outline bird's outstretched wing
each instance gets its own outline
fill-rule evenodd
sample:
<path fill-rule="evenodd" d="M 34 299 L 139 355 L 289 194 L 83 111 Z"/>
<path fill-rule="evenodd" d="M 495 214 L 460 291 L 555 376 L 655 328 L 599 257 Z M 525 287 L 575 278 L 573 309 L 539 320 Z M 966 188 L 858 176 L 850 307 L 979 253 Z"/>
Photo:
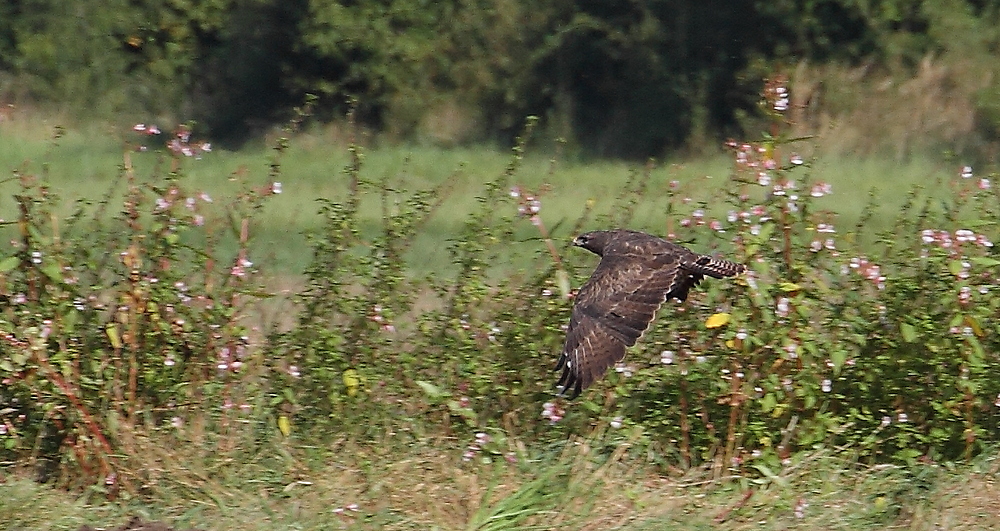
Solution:
<path fill-rule="evenodd" d="M 633 252 L 606 252 L 596 270 L 578 292 L 571 316 L 565 345 L 556 368 L 563 371 L 558 384 L 561 393 L 575 397 L 595 381 L 601 378 L 610 367 L 624 359 L 627 347 L 633 346 L 649 327 L 658 309 L 667 299 L 685 300 L 690 289 L 695 286 L 707 275 L 717 278 L 736 275 L 744 271 L 744 266 L 725 260 L 696 254 L 682 247 L 657 239 L 667 246 L 646 246 Z"/>
<path fill-rule="evenodd" d="M 645 257 L 633 255 L 617 256 L 605 256 L 590 278 L 579 290 L 572 312 L 566 342 L 556 369 L 563 371 L 558 385 L 574 397 L 602 376 L 612 366 L 624 358 L 626 348 L 634 345 L 648 328 L 656 312 L 672 290 L 683 288 L 684 293 L 700 279 L 693 279 L 682 269 L 678 256 L 672 252 Z"/>

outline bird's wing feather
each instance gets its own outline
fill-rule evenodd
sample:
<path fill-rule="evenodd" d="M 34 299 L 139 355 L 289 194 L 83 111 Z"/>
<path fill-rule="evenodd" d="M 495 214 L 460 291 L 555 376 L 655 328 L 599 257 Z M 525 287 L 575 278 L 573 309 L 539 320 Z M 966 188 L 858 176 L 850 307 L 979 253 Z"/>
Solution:
<path fill-rule="evenodd" d="M 642 256 L 636 254 L 606 255 L 590 278 L 580 289 L 572 312 L 566 343 L 556 368 L 563 371 L 559 384 L 564 392 L 571 391 L 574 396 L 598 379 L 612 366 L 624 358 L 626 347 L 633 346 L 648 328 L 656 312 L 672 291 L 689 282 L 689 273 L 681 267 L 680 255 L 672 252 Z"/>

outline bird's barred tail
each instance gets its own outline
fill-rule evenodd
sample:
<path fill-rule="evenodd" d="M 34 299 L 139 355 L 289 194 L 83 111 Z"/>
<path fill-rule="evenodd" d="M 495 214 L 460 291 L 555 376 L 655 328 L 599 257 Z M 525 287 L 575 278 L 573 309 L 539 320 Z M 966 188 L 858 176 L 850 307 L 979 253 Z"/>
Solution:
<path fill-rule="evenodd" d="M 699 257 L 696 261 L 690 264 L 685 264 L 685 268 L 692 272 L 710 276 L 717 279 L 734 276 L 742 273 L 746 271 L 746 267 L 742 264 L 737 263 L 724 259 L 704 255 Z"/>

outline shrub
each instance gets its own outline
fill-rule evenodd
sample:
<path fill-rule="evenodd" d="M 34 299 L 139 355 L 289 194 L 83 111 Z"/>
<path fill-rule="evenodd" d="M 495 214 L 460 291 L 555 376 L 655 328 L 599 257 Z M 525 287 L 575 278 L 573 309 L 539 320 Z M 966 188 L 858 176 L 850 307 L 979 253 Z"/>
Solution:
<path fill-rule="evenodd" d="M 41 479 L 49 477 L 61 463 L 66 479 L 87 482 L 101 481 L 113 490 L 138 478 L 118 475 L 128 469 L 122 456 L 130 433 L 138 428 L 167 429 L 194 421 L 202 432 L 217 433 L 246 412 L 252 391 L 259 385 L 253 376 L 259 365 L 250 348 L 250 332 L 243 323 L 246 309 L 259 297 L 251 281 L 256 272 L 250 259 L 250 223 L 256 206 L 281 189 L 277 182 L 245 190 L 222 205 L 205 193 L 183 188 L 179 183 L 190 156 L 210 148 L 193 142 L 186 127 L 174 134 L 163 152 L 138 155 L 159 160 L 152 174 L 141 178 L 132 167 L 133 152 L 126 151 L 117 181 L 99 202 L 78 204 L 70 216 L 62 216 L 59 198 L 46 182 L 45 175 L 18 170 L 15 175 L 18 186 L 14 244 L 0 260 L 0 294 L 5 300 L 0 326 L 1 342 L 0 439 L 7 455 L 42 460 Z M 141 135 L 161 135 L 157 129 L 136 126 Z M 224 250 L 235 247 L 235 256 Z"/>

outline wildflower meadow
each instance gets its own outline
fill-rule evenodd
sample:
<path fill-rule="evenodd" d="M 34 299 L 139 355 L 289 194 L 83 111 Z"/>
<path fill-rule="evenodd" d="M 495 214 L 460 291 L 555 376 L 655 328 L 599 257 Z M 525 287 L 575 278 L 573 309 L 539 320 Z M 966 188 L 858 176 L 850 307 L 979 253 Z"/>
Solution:
<path fill-rule="evenodd" d="M 502 170 L 461 198 L 452 179 L 411 187 L 405 178 L 380 180 L 365 173 L 371 152 L 352 139 L 343 146 L 348 163 L 331 171 L 339 193 L 295 207 L 318 220 L 305 236 L 306 247 L 276 251 L 307 255 L 304 270 L 278 275 L 259 261 L 275 249 L 256 240 L 267 204 L 295 186 L 284 170 L 299 121 L 275 140 L 261 169 L 232 168 L 232 194 L 210 193 L 184 177 L 217 152 L 185 126 L 172 131 L 138 123 L 129 134 L 110 187 L 69 205 L 41 165 L 23 165 L 0 182 L 0 189 L 15 200 L 0 215 L 5 246 L 0 253 L 0 472 L 11 483 L 0 513 L 18 529 L 73 528 L 134 513 L 204 528 L 486 529 L 571 528 L 687 529 L 691 526 L 843 528 L 924 523 L 916 514 L 963 514 L 976 494 L 959 488 L 977 474 L 989 474 L 1000 437 L 1000 252 L 1000 200 L 993 176 L 959 163 L 943 179 L 945 194 L 890 187 L 872 195 L 815 178 L 809 139 L 792 138 L 787 118 L 789 91 L 779 79 L 768 83 L 761 105 L 770 127 L 760 140 L 727 142 L 729 168 L 722 174 L 680 180 L 654 161 L 624 174 L 602 176 L 613 192 L 552 212 L 553 198 L 574 185 L 525 174 L 523 165 L 534 134 L 530 118 Z M 597 263 L 569 245 L 579 231 L 611 227 L 644 229 L 706 253 L 718 253 L 747 264 L 748 272 L 736 280 L 704 282 L 683 305 L 665 303 L 652 327 L 608 377 L 574 401 L 555 395 L 555 365 L 576 291 Z M 47 517 L 22 510 L 31 498 L 61 503 L 34 481 L 59 486 L 93 509 Z M 961 469 L 972 475 L 950 484 L 949 496 L 931 497 L 932 480 Z M 837 198 L 867 204 L 849 224 L 835 207 Z M 881 193 L 903 205 L 882 220 Z M 422 261 L 432 247 L 447 256 L 446 267 Z"/>

